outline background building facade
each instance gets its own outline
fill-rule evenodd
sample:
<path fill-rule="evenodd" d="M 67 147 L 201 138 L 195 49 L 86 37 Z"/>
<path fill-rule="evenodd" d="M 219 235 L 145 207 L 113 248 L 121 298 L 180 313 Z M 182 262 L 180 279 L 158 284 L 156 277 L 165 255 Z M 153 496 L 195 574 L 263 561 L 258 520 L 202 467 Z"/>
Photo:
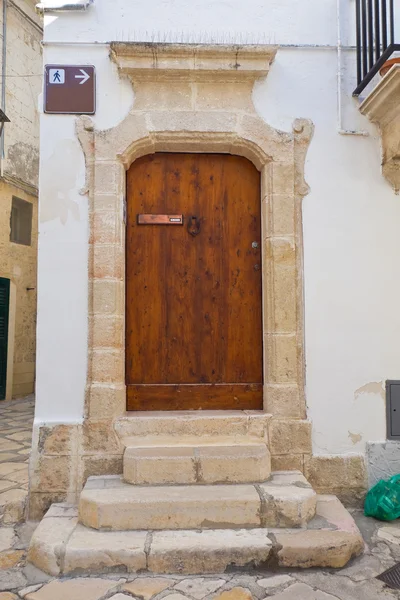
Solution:
<path fill-rule="evenodd" d="M 27 0 L 4 0 L 0 16 L 2 36 L 2 107 L 9 120 L 3 129 L 0 187 L 0 274 L 3 303 L 1 317 L 8 320 L 2 333 L 1 346 L 1 399 L 25 395 L 34 392 L 36 341 L 36 296 L 37 252 L 38 189 L 39 167 L 39 114 L 37 100 L 42 84 L 42 27 L 41 18 L 35 13 L 35 3 Z"/>

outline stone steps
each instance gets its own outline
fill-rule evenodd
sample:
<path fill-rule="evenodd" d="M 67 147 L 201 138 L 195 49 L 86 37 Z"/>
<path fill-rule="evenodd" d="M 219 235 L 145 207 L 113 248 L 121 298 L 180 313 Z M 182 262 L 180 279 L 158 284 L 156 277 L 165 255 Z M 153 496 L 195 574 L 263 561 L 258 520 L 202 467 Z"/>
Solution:
<path fill-rule="evenodd" d="M 361 553 L 364 545 L 359 531 L 352 518 L 335 496 L 318 496 L 316 516 L 304 529 L 272 529 L 261 528 L 233 530 L 229 529 L 196 531 L 192 530 L 140 531 L 99 531 L 79 525 L 77 509 L 66 505 L 53 505 L 40 523 L 32 538 L 28 559 L 37 567 L 54 576 L 80 574 L 84 572 L 94 574 L 106 573 L 115 570 L 130 572 L 146 571 L 154 573 L 201 574 L 240 570 L 275 570 L 279 567 L 313 567 L 342 568 L 352 557 Z"/>
<path fill-rule="evenodd" d="M 213 438 L 207 441 L 201 440 L 181 440 L 177 444 L 172 438 L 157 444 L 154 440 L 150 440 L 126 447 L 124 456 L 123 477 L 126 482 L 136 485 L 199 484 L 263 482 L 269 478 L 271 471 L 271 460 L 269 451 L 265 443 L 261 440 L 244 438 L 241 444 L 233 444 L 231 439 Z"/>
<path fill-rule="evenodd" d="M 270 481 L 256 484 L 210 485 L 139 486 L 125 483 L 120 476 L 90 477 L 80 497 L 79 508 L 79 516 L 81 524 L 94 529 L 106 529 L 115 531 L 126 530 L 218 529 L 280 527 L 302 527 L 315 515 L 316 503 L 316 494 L 300 472 L 279 472 L 274 473 Z"/>

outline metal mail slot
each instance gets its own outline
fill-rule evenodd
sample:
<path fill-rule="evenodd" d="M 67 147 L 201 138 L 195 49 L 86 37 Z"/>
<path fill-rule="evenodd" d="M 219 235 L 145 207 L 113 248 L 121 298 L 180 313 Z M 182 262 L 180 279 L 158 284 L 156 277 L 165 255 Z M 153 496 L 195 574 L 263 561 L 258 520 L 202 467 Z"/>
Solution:
<path fill-rule="evenodd" d="M 137 214 L 137 223 L 140 225 L 183 225 L 183 215 L 176 215 L 154 214 Z"/>

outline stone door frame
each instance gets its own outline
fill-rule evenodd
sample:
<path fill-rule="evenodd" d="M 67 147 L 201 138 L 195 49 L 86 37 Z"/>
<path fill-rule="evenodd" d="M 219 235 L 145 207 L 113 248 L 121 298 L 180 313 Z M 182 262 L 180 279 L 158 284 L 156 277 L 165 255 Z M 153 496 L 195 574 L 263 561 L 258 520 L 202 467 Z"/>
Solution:
<path fill-rule="evenodd" d="M 312 135 L 312 125 L 306 120 L 296 119 L 292 133 L 280 132 L 268 126 L 254 110 L 251 95 L 255 79 L 266 74 L 276 50 L 270 47 L 241 47 L 242 59 L 237 59 L 238 47 L 200 47 L 165 45 L 113 44 L 111 54 L 121 73 L 130 77 L 136 96 L 132 110 L 118 126 L 106 131 L 96 131 L 90 118 L 83 117 L 77 121 L 77 131 L 86 159 L 91 228 L 89 266 L 90 304 L 89 364 L 86 415 L 90 419 L 112 419 L 125 414 L 124 333 L 125 293 L 124 287 L 125 255 L 124 210 L 127 169 L 140 156 L 157 152 L 209 152 L 235 154 L 248 158 L 261 173 L 263 289 L 264 388 L 264 409 L 277 418 L 304 419 L 306 415 L 304 393 L 303 289 L 301 199 L 309 191 L 303 176 L 305 155 Z M 242 71 L 233 70 L 229 60 L 233 55 L 242 67 Z M 153 51 L 160 53 L 154 64 Z M 217 98 L 222 94 L 223 111 Z M 178 61 L 183 69 L 178 72 Z M 203 70 L 201 60 L 207 63 Z"/>

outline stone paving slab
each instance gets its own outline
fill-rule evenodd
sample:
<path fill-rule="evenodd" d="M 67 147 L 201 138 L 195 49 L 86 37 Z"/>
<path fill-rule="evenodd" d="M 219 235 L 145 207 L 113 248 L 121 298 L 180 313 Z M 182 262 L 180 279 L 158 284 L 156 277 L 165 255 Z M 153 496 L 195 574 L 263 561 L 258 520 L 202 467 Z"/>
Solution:
<path fill-rule="evenodd" d="M 221 600 L 252 600 L 252 596 L 249 590 L 245 588 L 241 587 L 236 587 L 229 590 L 223 592 L 216 597 L 216 599 Z"/>
<path fill-rule="evenodd" d="M 126 584 L 121 590 L 128 592 L 134 596 L 138 597 L 144 600 L 149 600 L 171 586 L 171 580 L 166 578 L 150 577 L 146 577 L 140 578 L 140 577 L 132 582 Z M 201 600 L 208 593 L 215 590 L 211 590 L 207 591 L 197 600 Z M 223 585 L 226 581 L 221 580 Z M 192 593 L 192 597 L 197 597 Z"/>
<path fill-rule="evenodd" d="M 283 592 L 274 596 L 275 600 L 335 600 L 336 597 L 326 593 L 319 590 L 315 590 L 311 587 L 305 584 L 297 583 L 288 588 Z"/>
<path fill-rule="evenodd" d="M 190 596 L 196 600 L 202 600 L 206 596 L 214 592 L 215 592 L 225 584 L 225 579 L 209 579 L 202 577 L 203 578 L 186 579 L 182 581 L 175 586 L 175 589 L 182 593 Z M 130 589 L 127 585 L 125 589 Z"/>
<path fill-rule="evenodd" d="M 53 581 L 36 591 L 28 593 L 25 597 L 26 600 L 77 600 L 81 598 L 87 600 L 100 600 L 111 591 L 117 589 L 120 582 L 105 579 L 85 578 L 63 582 L 57 581 Z"/>

